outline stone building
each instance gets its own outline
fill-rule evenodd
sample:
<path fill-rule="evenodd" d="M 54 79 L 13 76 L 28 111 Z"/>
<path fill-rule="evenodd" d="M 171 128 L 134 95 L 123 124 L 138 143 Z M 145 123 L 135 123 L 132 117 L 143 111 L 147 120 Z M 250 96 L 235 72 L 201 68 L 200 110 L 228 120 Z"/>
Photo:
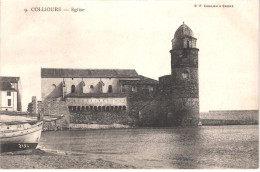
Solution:
<path fill-rule="evenodd" d="M 20 111 L 22 110 L 21 99 L 21 86 L 20 77 L 5 77 L 1 76 L 0 79 L 0 110 L 9 111 Z"/>
<path fill-rule="evenodd" d="M 70 111 L 78 111 L 82 110 L 91 111 L 103 111 L 126 110 L 128 109 L 128 95 L 133 92 L 145 91 L 149 93 L 147 94 L 156 92 L 158 85 L 158 81 L 142 76 L 138 75 L 135 70 L 127 70 L 105 69 L 68 69 L 46 68 L 41 68 L 41 86 L 42 100 L 44 101 L 50 99 L 62 100 L 66 102 Z"/>
<path fill-rule="evenodd" d="M 198 52 L 199 50 L 196 46 L 196 39 L 192 31 L 187 25 L 183 23 L 177 30 L 172 41 L 172 50 L 170 50 L 171 56 L 171 74 L 159 78 L 159 86 L 161 98 L 161 103 L 166 107 L 165 112 L 167 115 L 167 122 L 169 126 L 180 125 L 198 125 L 199 119 L 199 90 L 198 67 Z"/>
<path fill-rule="evenodd" d="M 37 101 L 36 96 L 32 96 L 32 100 L 29 104 L 28 102 L 27 112 L 35 114 L 37 113 Z"/>

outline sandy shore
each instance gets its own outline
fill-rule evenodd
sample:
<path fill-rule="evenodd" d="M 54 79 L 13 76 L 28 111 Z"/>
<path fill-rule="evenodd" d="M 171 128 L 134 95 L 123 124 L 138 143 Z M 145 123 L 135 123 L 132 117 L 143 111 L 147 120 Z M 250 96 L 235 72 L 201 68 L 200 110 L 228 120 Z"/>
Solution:
<path fill-rule="evenodd" d="M 3 169 L 132 169 L 136 167 L 125 165 L 119 164 L 112 162 L 100 159 L 91 158 L 86 155 L 72 155 L 74 154 L 68 155 L 69 154 L 62 155 L 53 153 L 49 153 L 38 149 L 34 150 L 30 150 L 11 153 L 4 153 L 0 154 L 0 168 Z"/>

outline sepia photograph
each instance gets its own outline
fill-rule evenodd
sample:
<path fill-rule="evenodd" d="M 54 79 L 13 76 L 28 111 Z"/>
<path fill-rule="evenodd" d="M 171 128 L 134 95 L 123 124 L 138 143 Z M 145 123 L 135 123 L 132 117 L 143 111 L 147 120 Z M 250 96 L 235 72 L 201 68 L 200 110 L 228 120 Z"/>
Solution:
<path fill-rule="evenodd" d="M 150 169 L 259 169 L 259 94 L 258 90 L 259 66 L 259 1 L 197 0 L 162 0 L 98 0 L 94 1 L 72 0 L 1 0 L 0 5 L 0 156 L 0 169 Z"/>

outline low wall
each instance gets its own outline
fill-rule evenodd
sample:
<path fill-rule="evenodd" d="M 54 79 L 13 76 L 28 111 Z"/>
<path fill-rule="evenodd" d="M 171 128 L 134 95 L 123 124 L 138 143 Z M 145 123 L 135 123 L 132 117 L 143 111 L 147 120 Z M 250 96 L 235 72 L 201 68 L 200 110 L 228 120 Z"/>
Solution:
<path fill-rule="evenodd" d="M 216 111 L 204 112 L 200 113 L 200 121 L 202 125 L 243 125 L 258 124 L 259 122 L 259 111 L 257 110 L 240 110 L 242 111 L 236 110 L 238 111 Z"/>
<path fill-rule="evenodd" d="M 90 128 L 94 126 L 93 124 L 97 124 L 106 128 L 110 125 L 111 126 L 119 124 L 119 125 L 134 126 L 147 127 L 145 126 L 154 127 L 162 127 L 166 126 L 167 122 L 167 117 L 163 111 L 168 108 L 164 104 L 154 99 L 152 100 L 149 99 L 145 100 L 134 100 L 129 103 L 129 110 L 107 111 L 88 111 L 84 110 L 78 111 L 69 111 L 68 105 L 65 101 L 55 100 L 49 100 L 42 102 L 38 103 L 38 111 L 43 115 L 46 120 L 48 117 L 59 116 L 63 115 L 63 119 L 48 121 L 45 120 L 43 128 L 45 130 L 61 130 L 67 128 L 81 128 L 83 125 L 83 128 Z M 258 110 L 253 110 L 251 111 L 212 111 L 204 113 L 200 113 L 200 121 L 202 125 L 239 125 L 258 124 Z"/>
<path fill-rule="evenodd" d="M 132 101 L 130 105 L 128 110 L 114 111 L 83 111 L 85 110 L 79 111 L 70 111 L 70 123 L 73 124 L 98 124 L 105 125 L 120 124 L 134 126 L 164 126 L 164 125 L 166 121 L 160 110 L 161 108 L 159 102 L 155 100 L 148 100 L 144 101 L 138 100 L 140 101 Z"/>
<path fill-rule="evenodd" d="M 131 127 L 127 125 L 117 124 L 106 125 L 98 124 L 71 124 L 70 123 L 69 128 L 75 130 L 94 129 L 116 129 L 129 128 Z"/>
<path fill-rule="evenodd" d="M 135 119 L 131 118 L 126 110 L 121 110 L 123 111 L 70 111 L 70 123 L 73 124 L 100 124 L 104 125 L 119 124 L 134 126 L 135 126 L 137 122 L 136 121 Z"/>

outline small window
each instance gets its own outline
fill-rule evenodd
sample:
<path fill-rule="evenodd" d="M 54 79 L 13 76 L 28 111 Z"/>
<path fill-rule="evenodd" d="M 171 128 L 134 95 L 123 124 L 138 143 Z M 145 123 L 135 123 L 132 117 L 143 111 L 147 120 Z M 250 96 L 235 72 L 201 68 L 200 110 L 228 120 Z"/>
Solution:
<path fill-rule="evenodd" d="M 11 92 L 9 90 L 7 93 L 7 96 L 11 96 Z"/>
<path fill-rule="evenodd" d="M 52 84 L 53 89 L 57 88 L 56 87 L 56 85 L 54 84 Z"/>
<path fill-rule="evenodd" d="M 194 59 L 194 64 L 197 65 L 197 59 Z"/>
<path fill-rule="evenodd" d="M 71 93 L 74 93 L 75 91 L 75 85 L 72 85 L 71 88 Z"/>
<path fill-rule="evenodd" d="M 112 93 L 112 85 L 109 85 L 108 88 L 108 93 Z"/>
<path fill-rule="evenodd" d="M 184 71 L 182 74 L 182 78 L 184 79 L 188 79 L 189 78 L 189 74 L 188 71 Z"/>
<path fill-rule="evenodd" d="M 11 106 L 11 99 L 8 99 L 8 106 Z"/>
<path fill-rule="evenodd" d="M 95 87 L 92 85 L 90 85 L 90 88 L 93 89 Z"/>

